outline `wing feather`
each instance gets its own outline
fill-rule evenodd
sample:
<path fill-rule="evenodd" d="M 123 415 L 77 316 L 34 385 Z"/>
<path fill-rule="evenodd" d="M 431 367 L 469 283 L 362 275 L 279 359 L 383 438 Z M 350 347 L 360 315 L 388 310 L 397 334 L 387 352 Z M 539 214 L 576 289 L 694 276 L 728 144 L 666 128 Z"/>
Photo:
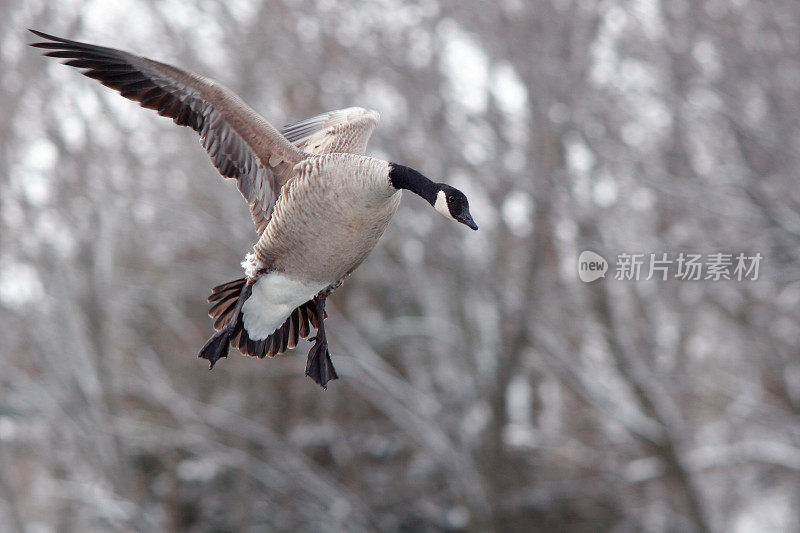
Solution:
<path fill-rule="evenodd" d="M 376 111 L 358 107 L 352 107 L 328 112 L 284 126 L 281 131 L 285 138 L 307 153 L 322 155 L 330 153 L 351 153 L 361 155 L 365 155 L 367 143 L 378 123 L 380 116 Z"/>
<path fill-rule="evenodd" d="M 82 70 L 83 74 L 117 91 L 124 97 L 139 102 L 142 107 L 153 109 L 160 115 L 172 118 L 176 124 L 189 127 L 200 134 L 201 143 L 208 153 L 214 165 L 223 177 L 237 180 L 239 190 L 248 202 L 257 232 L 261 234 L 267 226 L 282 186 L 290 179 L 293 166 L 308 156 L 242 101 L 237 95 L 214 80 L 162 63 L 115 49 L 69 40 L 31 30 L 34 34 L 48 41 L 30 44 L 49 51 L 43 55 L 66 59 L 65 64 Z"/>

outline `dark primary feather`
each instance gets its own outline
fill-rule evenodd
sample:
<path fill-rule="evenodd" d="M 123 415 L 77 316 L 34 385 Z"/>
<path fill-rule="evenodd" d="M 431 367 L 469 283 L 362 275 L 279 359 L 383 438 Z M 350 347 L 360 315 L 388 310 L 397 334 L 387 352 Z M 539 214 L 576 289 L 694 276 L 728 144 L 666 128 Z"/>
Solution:
<path fill-rule="evenodd" d="M 172 118 L 176 124 L 190 127 L 200 134 L 203 147 L 207 150 L 213 164 L 224 177 L 237 179 L 239 189 L 248 202 L 258 234 L 262 233 L 269 220 L 282 184 L 276 173 L 285 173 L 292 165 L 281 160 L 271 169 L 269 157 L 258 157 L 253 149 L 237 131 L 237 127 L 254 113 L 232 93 L 213 81 L 165 64 L 119 50 L 65 39 L 34 30 L 29 31 L 48 41 L 34 43 L 30 46 L 47 50 L 46 56 L 65 59 L 64 64 L 80 69 L 83 74 L 117 91 L 124 97 L 139 102 L 142 107 L 155 110 L 160 115 Z M 232 108 L 227 114 L 222 105 Z"/>

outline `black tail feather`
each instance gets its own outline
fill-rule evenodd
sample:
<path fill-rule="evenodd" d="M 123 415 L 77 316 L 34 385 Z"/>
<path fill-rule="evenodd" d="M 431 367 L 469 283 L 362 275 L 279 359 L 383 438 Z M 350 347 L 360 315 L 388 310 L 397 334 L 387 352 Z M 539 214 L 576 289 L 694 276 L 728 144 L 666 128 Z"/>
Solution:
<path fill-rule="evenodd" d="M 212 306 L 209 312 L 209 316 L 215 319 L 214 326 L 215 330 L 220 330 L 233 318 L 240 318 L 233 316 L 235 308 L 239 301 L 242 290 L 246 282 L 246 278 L 241 278 L 215 287 L 208 299 L 209 303 L 216 302 Z"/>
<path fill-rule="evenodd" d="M 211 298 L 218 293 L 223 292 L 230 290 L 240 291 L 246 281 L 246 278 L 240 278 L 217 286 L 212 289 L 212 294 L 209 298 L 209 301 L 213 301 Z"/>

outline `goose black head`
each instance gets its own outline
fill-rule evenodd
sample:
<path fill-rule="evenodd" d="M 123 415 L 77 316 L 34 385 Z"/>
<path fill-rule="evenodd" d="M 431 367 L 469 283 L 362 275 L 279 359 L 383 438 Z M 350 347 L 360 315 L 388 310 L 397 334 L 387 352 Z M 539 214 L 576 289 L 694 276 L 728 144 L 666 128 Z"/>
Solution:
<path fill-rule="evenodd" d="M 413 192 L 428 201 L 439 213 L 448 218 L 464 224 L 474 230 L 479 228 L 472 218 L 469 209 L 469 203 L 465 195 L 457 189 L 446 184 L 434 182 L 412 168 L 395 163 L 389 163 L 389 181 L 395 189 L 405 189 Z"/>
<path fill-rule="evenodd" d="M 440 214 L 463 224 L 474 230 L 479 229 L 471 216 L 469 209 L 469 203 L 465 195 L 459 190 L 446 184 L 438 184 L 439 188 L 433 206 Z"/>

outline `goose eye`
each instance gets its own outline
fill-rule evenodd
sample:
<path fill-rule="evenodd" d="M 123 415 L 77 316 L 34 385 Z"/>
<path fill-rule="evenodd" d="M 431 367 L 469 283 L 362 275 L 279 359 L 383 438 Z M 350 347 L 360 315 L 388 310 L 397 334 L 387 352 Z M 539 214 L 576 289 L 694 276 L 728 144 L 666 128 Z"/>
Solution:
<path fill-rule="evenodd" d="M 448 199 L 448 201 L 450 204 L 454 204 L 455 202 L 455 198 L 454 196 L 450 196 Z"/>

